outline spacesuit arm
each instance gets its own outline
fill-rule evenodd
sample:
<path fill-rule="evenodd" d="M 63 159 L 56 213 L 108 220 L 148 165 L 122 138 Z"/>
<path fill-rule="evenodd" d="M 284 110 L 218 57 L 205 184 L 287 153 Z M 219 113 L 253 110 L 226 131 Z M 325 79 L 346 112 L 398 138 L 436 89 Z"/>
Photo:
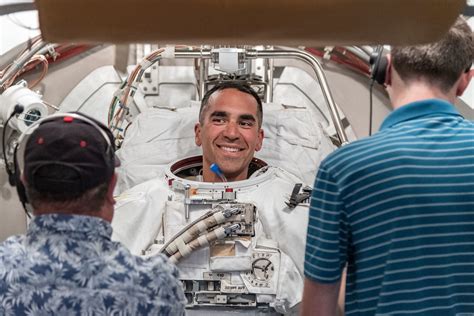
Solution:
<path fill-rule="evenodd" d="M 117 202 L 112 223 L 113 231 L 112 239 L 120 242 L 126 246 L 133 254 L 140 255 L 151 245 L 162 227 L 162 219 L 163 213 L 167 199 L 167 191 L 160 188 L 164 185 L 159 179 L 154 179 L 136 186 L 124 192 L 117 197 Z"/>

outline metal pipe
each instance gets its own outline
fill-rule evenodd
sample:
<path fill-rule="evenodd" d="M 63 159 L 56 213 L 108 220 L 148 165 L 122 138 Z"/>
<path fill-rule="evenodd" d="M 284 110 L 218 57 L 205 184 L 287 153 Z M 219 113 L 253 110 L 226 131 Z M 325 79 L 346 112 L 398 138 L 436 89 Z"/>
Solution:
<path fill-rule="evenodd" d="M 175 54 L 175 58 L 185 58 L 200 59 L 199 79 L 198 96 L 198 101 L 201 100 L 205 93 L 205 82 L 207 79 L 208 61 L 211 57 L 211 50 L 209 49 L 203 50 L 203 49 L 191 51 L 187 50 L 182 50 L 176 49 Z"/>
<path fill-rule="evenodd" d="M 310 65 L 314 71 L 319 83 L 330 112 L 331 118 L 335 127 L 336 132 L 342 145 L 348 143 L 348 139 L 342 124 L 337 108 L 330 90 L 322 67 L 319 61 L 312 55 L 302 50 L 290 48 L 287 48 L 283 50 L 246 50 L 246 58 L 266 58 L 270 59 L 283 58 L 281 59 L 290 58 L 296 58 Z M 175 54 L 175 58 L 192 58 L 211 59 L 211 53 L 209 49 L 203 50 L 196 51 L 184 51 L 176 50 Z"/>
<path fill-rule="evenodd" d="M 245 55 L 249 58 L 296 58 L 305 62 L 313 68 L 319 83 L 327 104 L 328 104 L 330 114 L 336 130 L 336 132 L 340 140 L 342 145 L 349 143 L 344 129 L 335 103 L 331 93 L 322 67 L 319 61 L 312 55 L 302 50 L 289 48 L 284 50 L 248 50 Z"/>
<path fill-rule="evenodd" d="M 371 54 L 373 53 L 374 49 L 372 46 L 365 45 L 363 46 L 359 46 L 359 48 L 363 51 L 370 57 Z"/>
<path fill-rule="evenodd" d="M 176 49 L 175 54 L 175 58 L 191 58 L 210 59 L 211 57 L 211 53 L 210 49 L 202 50 L 204 49 L 199 50 L 195 50 L 191 51 L 187 50 L 182 50 Z"/>
<path fill-rule="evenodd" d="M 33 47 L 31 49 L 26 55 L 22 56 L 17 60 L 14 61 L 12 65 L 0 80 L 0 89 L 1 89 L 5 82 L 10 79 L 11 76 L 13 75 L 23 67 L 25 63 L 29 61 L 36 53 L 40 54 L 44 53 L 49 50 L 49 47 L 47 47 L 48 43 L 46 42 L 40 42 L 40 43 Z"/>
<path fill-rule="evenodd" d="M 31 11 L 36 10 L 36 6 L 33 0 L 24 0 L 18 3 L 9 3 L 4 1 L 4 4 L 0 5 L 0 16 L 26 11 Z M 14 1 L 9 1 L 12 2 Z"/>
<path fill-rule="evenodd" d="M 199 101 L 201 101 L 204 96 L 206 92 L 206 82 L 208 78 L 208 74 L 209 60 L 205 59 L 201 59 L 200 75 L 199 90 Z"/>
<path fill-rule="evenodd" d="M 370 56 L 367 52 L 363 50 L 360 47 L 356 46 L 346 46 L 343 48 L 352 53 L 362 60 L 367 63 L 369 63 Z"/>
<path fill-rule="evenodd" d="M 188 220 L 190 216 L 190 198 L 191 194 L 190 189 L 191 191 L 191 187 L 188 183 L 186 186 L 185 184 L 185 199 L 184 203 L 185 209 L 185 219 Z"/>
<path fill-rule="evenodd" d="M 273 73 L 274 63 L 273 59 L 267 59 L 265 65 L 265 71 L 267 82 L 268 82 L 267 89 L 265 97 L 265 103 L 269 103 L 273 102 Z"/>

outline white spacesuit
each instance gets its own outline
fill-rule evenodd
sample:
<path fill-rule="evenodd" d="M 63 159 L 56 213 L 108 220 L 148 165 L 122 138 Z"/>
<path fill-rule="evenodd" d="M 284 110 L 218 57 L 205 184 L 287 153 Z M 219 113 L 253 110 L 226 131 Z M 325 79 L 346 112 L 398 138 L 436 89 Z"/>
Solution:
<path fill-rule="evenodd" d="M 211 237 L 207 237 L 211 245 L 207 247 L 204 242 L 196 249 L 186 249 L 198 235 L 176 242 L 179 256 L 185 256 L 178 263 L 182 279 L 190 281 L 186 288 L 190 306 L 203 304 L 217 306 L 254 307 L 267 303 L 279 312 L 286 312 L 301 300 L 303 277 L 303 264 L 305 237 L 304 230 L 307 224 L 308 212 L 307 205 L 300 204 L 293 208 L 288 207 L 285 202 L 289 202 L 294 186 L 298 179 L 281 169 L 274 167 L 264 167 L 254 173 L 248 180 L 224 183 L 206 183 L 179 178 L 168 168 L 165 178 L 151 180 L 136 186 L 120 195 L 114 217 L 114 238 L 124 243 L 135 254 L 152 254 L 160 251 L 175 235 L 186 227 L 199 226 L 194 221 L 210 211 L 216 211 L 218 215 L 224 214 L 208 227 L 200 227 L 200 237 L 219 227 L 225 228 L 240 222 L 242 227 L 213 243 Z M 237 213 L 225 218 L 225 211 Z"/>
<path fill-rule="evenodd" d="M 122 242 L 135 254 L 150 255 L 162 252 L 177 263 L 184 285 L 190 314 L 218 314 L 225 310 L 227 314 L 291 313 L 301 300 L 303 285 L 303 267 L 305 238 L 308 216 L 308 192 L 303 190 L 307 183 L 284 169 L 294 170 L 305 174 L 306 178 L 313 179 L 320 160 L 333 149 L 330 141 L 315 122 L 310 110 L 266 103 L 264 127 L 266 133 L 265 144 L 258 156 L 273 165 L 278 161 L 286 168 L 267 166 L 263 160 L 254 158 L 249 168 L 253 173 L 247 180 L 215 183 L 199 181 L 203 157 L 194 156 L 174 162 L 162 167 L 163 162 L 178 154 L 194 155 L 200 151 L 193 144 L 193 125 L 197 116 L 198 106 L 173 110 L 153 109 L 138 116 L 131 126 L 119 155 L 122 161 L 121 182 L 113 223 L 114 233 L 113 238 Z M 174 135 L 179 135 L 177 150 L 159 160 L 152 158 L 160 149 L 169 148 Z M 148 163 L 156 161 L 154 167 Z"/>

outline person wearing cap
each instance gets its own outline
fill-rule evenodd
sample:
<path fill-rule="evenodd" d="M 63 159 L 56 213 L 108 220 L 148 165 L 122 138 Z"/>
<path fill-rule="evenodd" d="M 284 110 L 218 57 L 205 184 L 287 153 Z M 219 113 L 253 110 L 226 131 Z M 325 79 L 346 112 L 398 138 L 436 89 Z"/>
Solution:
<path fill-rule="evenodd" d="M 459 18 L 450 29 L 438 42 L 413 46 L 394 46 L 388 58 L 385 83 L 394 110 L 384 121 L 376 134 L 344 146 L 330 155 L 321 163 L 312 194 L 305 260 L 305 289 L 303 299 L 303 315 L 333 315 L 336 307 L 339 285 L 345 285 L 345 312 L 349 315 L 474 315 L 474 123 L 461 115 L 454 105 L 457 99 L 466 89 L 474 73 L 471 69 L 474 56 L 473 34 L 465 20 Z M 342 270 L 347 266 L 346 282 L 341 282 Z"/>
<path fill-rule="evenodd" d="M 160 254 L 147 258 L 134 256 L 120 243 L 111 241 L 112 228 L 110 223 L 114 214 L 114 203 L 113 192 L 117 179 L 115 168 L 118 164 L 115 154 L 112 134 L 105 126 L 91 118 L 77 113 L 72 113 L 49 117 L 42 121 L 25 141 L 24 154 L 18 162 L 28 202 L 32 207 L 34 216 L 29 224 L 26 236 L 12 236 L 0 245 L 0 315 L 37 315 L 41 314 L 56 315 L 184 315 L 184 295 L 176 267 Z"/>

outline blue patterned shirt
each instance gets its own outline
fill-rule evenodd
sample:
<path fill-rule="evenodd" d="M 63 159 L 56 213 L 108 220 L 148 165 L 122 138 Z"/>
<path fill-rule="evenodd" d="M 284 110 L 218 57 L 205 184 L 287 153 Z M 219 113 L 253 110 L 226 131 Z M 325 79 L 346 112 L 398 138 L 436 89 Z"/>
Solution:
<path fill-rule="evenodd" d="M 89 216 L 50 214 L 35 217 L 29 226 L 26 236 L 13 236 L 0 245 L 0 315 L 180 315 L 184 315 L 184 296 L 182 287 L 178 279 L 178 270 L 162 256 L 154 256 L 150 258 L 143 258 L 132 255 L 126 248 L 119 243 L 111 241 L 112 228 L 109 223 L 97 217 Z"/>

